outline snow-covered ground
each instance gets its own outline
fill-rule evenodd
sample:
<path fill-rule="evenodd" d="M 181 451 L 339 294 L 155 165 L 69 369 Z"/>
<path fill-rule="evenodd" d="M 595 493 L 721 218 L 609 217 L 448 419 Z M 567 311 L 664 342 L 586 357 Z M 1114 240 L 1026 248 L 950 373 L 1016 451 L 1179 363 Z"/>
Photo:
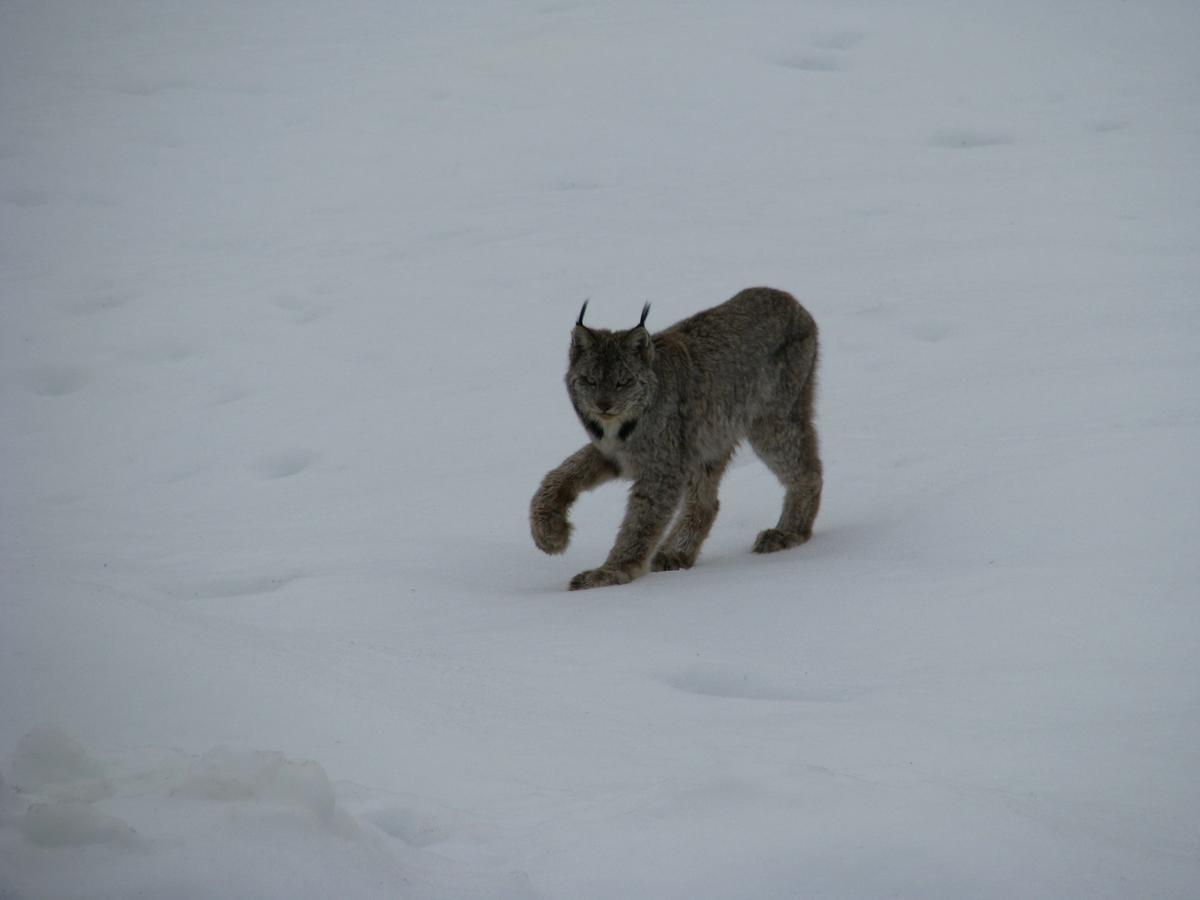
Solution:
<path fill-rule="evenodd" d="M 7 0 L 0 20 L 0 897 L 407 897 L 430 898 L 1189 897 L 1200 891 L 1200 88 L 1200 6 L 1194 3 L 962 2 L 68 2 Z M 628 328 L 647 299 L 656 328 L 764 282 L 794 292 L 821 322 L 825 502 L 810 545 L 763 559 L 748 553 L 755 531 L 775 522 L 781 490 L 748 452 L 724 481 L 721 516 L 697 568 L 611 589 L 567 594 L 568 577 L 604 558 L 625 494 L 613 485 L 579 501 L 571 551 L 545 558 L 528 537 L 526 504 L 541 475 L 584 441 L 561 384 L 569 329 L 586 295 L 593 324 Z"/>

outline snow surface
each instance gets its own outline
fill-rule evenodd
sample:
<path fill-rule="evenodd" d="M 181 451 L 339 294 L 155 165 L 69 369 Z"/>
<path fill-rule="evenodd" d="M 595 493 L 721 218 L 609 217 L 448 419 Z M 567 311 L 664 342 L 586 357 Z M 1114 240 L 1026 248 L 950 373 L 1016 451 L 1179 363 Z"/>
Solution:
<path fill-rule="evenodd" d="M 1200 891 L 1200 348 L 1200 6 L 1194 3 L 134 2 L 11 0 L 0 5 L 0 776 L 0 897 L 778 898 L 783 897 L 1186 897 Z M 584 440 L 560 385 L 569 328 L 585 296 L 596 325 L 628 326 L 648 299 L 658 328 L 756 283 L 792 290 L 821 322 L 825 503 L 810 545 L 763 559 L 747 552 L 756 530 L 775 522 L 781 490 L 750 453 L 725 478 L 722 515 L 696 569 L 568 595 L 568 577 L 604 558 L 625 496 L 613 486 L 580 500 L 572 549 L 553 559 L 534 550 L 524 516 L 537 480 Z"/>

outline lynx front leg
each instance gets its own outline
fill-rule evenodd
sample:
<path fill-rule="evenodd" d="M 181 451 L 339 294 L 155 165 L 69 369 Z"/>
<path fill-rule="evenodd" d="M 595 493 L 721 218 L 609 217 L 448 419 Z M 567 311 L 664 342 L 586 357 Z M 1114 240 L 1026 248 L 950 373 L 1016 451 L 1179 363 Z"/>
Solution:
<path fill-rule="evenodd" d="M 683 486 L 682 478 L 642 477 L 632 486 L 625 517 L 620 528 L 616 542 L 603 566 L 579 573 L 570 582 L 570 590 L 607 586 L 627 583 L 645 572 L 650 555 L 658 543 L 679 501 Z"/>
<path fill-rule="evenodd" d="M 694 564 L 703 543 L 712 527 L 719 509 L 718 494 L 719 484 L 732 453 L 715 462 L 704 464 L 693 476 L 688 484 L 682 510 L 674 526 L 653 558 L 651 568 L 655 571 L 686 569 Z"/>
<path fill-rule="evenodd" d="M 566 513 L 578 495 L 618 476 L 619 471 L 615 463 L 605 457 L 592 445 L 588 444 L 569 457 L 559 466 L 546 475 L 531 501 L 530 522 L 533 539 L 538 548 L 549 554 L 563 553 L 568 544 L 572 527 Z"/>

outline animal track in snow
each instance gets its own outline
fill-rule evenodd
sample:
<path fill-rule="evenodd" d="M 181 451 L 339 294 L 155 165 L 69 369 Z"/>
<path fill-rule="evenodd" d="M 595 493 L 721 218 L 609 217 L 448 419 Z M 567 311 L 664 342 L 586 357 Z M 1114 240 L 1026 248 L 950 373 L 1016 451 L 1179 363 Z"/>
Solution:
<path fill-rule="evenodd" d="M 68 195 L 68 199 L 77 206 L 94 209 L 108 209 L 117 205 L 118 201 L 110 195 L 94 191 L 76 191 Z"/>
<path fill-rule="evenodd" d="M 5 203 L 22 208 L 30 208 L 45 205 L 49 202 L 49 196 L 47 192 L 29 188 L 16 188 L 4 192 L 0 197 Z"/>
<path fill-rule="evenodd" d="M 216 599 L 260 595 L 276 592 L 302 577 L 294 572 L 285 574 L 263 575 L 255 574 L 216 576 L 187 583 L 175 585 L 166 588 L 166 593 L 178 597 L 196 599 Z"/>
<path fill-rule="evenodd" d="M 952 335 L 956 330 L 953 323 L 936 320 L 926 320 L 911 324 L 909 331 L 912 337 L 922 342 L 933 343 L 939 342 Z"/>
<path fill-rule="evenodd" d="M 84 370 L 74 366 L 48 364 L 35 367 L 25 374 L 24 382 L 29 389 L 39 396 L 50 397 L 64 396 L 80 390 L 91 380 Z"/>
<path fill-rule="evenodd" d="M 326 315 L 330 312 L 330 308 L 298 297 L 285 296 L 275 300 L 274 305 L 287 314 L 292 321 L 297 324 L 307 324 Z"/>
<path fill-rule="evenodd" d="M 838 29 L 818 33 L 812 42 L 813 46 L 821 50 L 842 51 L 847 51 L 858 45 L 867 35 L 866 31 L 854 29 Z"/>
<path fill-rule="evenodd" d="M 547 188 L 552 191 L 571 192 L 601 190 L 612 186 L 602 181 L 586 178 L 562 178 L 548 183 Z"/>
<path fill-rule="evenodd" d="M 850 50 L 862 40 L 866 33 L 861 31 L 850 29 L 823 31 L 815 35 L 811 42 L 811 46 L 817 52 L 799 52 L 777 58 L 776 63 L 785 68 L 814 73 L 839 71 L 845 68 L 846 51 Z"/>
<path fill-rule="evenodd" d="M 132 299 L 133 294 L 118 292 L 109 292 L 81 298 L 64 301 L 61 305 L 62 310 L 70 315 L 83 317 L 97 315 L 113 311 L 123 306 Z"/>
<path fill-rule="evenodd" d="M 826 54 L 800 54 L 785 57 L 777 61 L 783 67 L 806 72 L 829 72 L 838 71 L 844 68 L 843 64 L 837 57 Z"/>
<path fill-rule="evenodd" d="M 664 680 L 666 684 L 683 692 L 719 698 L 793 702 L 840 702 L 848 700 L 860 692 L 856 689 L 805 686 L 796 677 L 777 673 L 749 671 L 739 667 L 717 664 L 697 664 L 667 676 Z"/>
<path fill-rule="evenodd" d="M 203 462 L 194 462 L 177 465 L 169 468 L 162 475 L 162 482 L 169 484 L 177 484 L 187 481 L 207 470 L 207 464 Z"/>
<path fill-rule="evenodd" d="M 168 340 L 142 346 L 128 351 L 126 355 L 134 361 L 147 364 L 160 364 L 181 362 L 195 355 L 197 351 L 188 344 L 177 341 Z"/>
<path fill-rule="evenodd" d="M 176 78 L 132 77 L 116 83 L 111 84 L 108 88 L 111 92 L 131 96 L 148 97 L 167 92 L 183 90 L 190 86 L 186 81 Z"/>
<path fill-rule="evenodd" d="M 260 458 L 252 465 L 252 469 L 264 480 L 271 480 L 289 477 L 299 473 L 308 467 L 315 458 L 314 454 L 306 450 L 296 449 L 268 454 Z"/>
<path fill-rule="evenodd" d="M 1015 143 L 1015 138 L 1007 133 L 985 131 L 969 129 L 950 129 L 937 132 L 930 138 L 930 144 L 934 146 L 953 149 L 971 149 L 1007 145 Z"/>
<path fill-rule="evenodd" d="M 213 397 L 213 404 L 218 406 L 231 404 L 250 396 L 255 392 L 251 389 L 238 384 L 230 384 L 219 387 L 215 391 Z"/>

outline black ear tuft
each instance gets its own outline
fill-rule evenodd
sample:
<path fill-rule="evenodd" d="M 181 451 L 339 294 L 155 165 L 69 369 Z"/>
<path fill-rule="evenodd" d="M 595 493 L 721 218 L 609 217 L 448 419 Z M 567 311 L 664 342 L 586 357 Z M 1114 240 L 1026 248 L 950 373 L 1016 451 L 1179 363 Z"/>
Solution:
<path fill-rule="evenodd" d="M 595 336 L 591 329 L 582 323 L 590 298 L 583 302 L 577 322 L 572 331 L 572 336 L 570 356 L 572 363 L 586 350 L 591 348 L 595 342 Z"/>

